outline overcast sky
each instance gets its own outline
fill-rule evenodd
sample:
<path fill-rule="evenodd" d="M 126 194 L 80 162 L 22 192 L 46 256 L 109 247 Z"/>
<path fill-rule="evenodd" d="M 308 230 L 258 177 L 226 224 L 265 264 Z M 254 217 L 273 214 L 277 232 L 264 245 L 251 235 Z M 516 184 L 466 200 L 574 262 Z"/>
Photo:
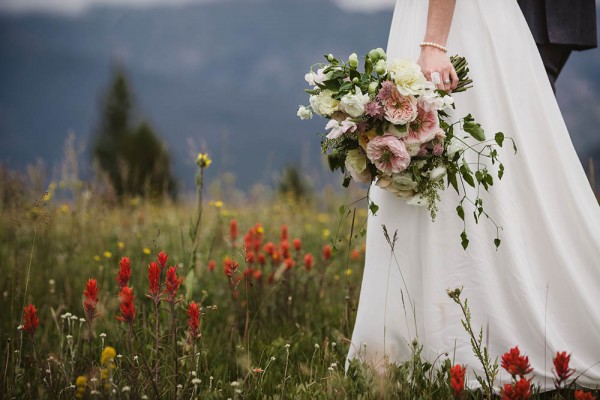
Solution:
<path fill-rule="evenodd" d="M 11 12 L 44 11 L 69 14 L 77 14 L 82 12 L 91 6 L 96 5 L 118 5 L 139 6 L 141 7 L 155 5 L 160 5 L 164 6 L 167 2 L 171 5 L 175 6 L 190 3 L 204 3 L 221 1 L 229 1 L 227 0 L 124 0 L 0 0 L 0 11 Z M 334 0 L 332 1 L 345 10 L 361 12 L 374 12 L 392 8 L 396 0 Z"/>

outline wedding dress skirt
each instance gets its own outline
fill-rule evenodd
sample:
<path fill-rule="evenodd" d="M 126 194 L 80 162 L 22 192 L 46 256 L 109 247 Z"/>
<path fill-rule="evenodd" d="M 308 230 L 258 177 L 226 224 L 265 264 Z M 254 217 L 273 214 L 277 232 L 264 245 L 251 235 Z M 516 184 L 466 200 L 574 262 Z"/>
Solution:
<path fill-rule="evenodd" d="M 358 358 L 379 367 L 384 359 L 400 363 L 410 358 L 413 339 L 424 346 L 424 357 L 432 361 L 441 353 L 448 353 L 453 362 L 468 365 L 468 383 L 476 386 L 473 371 L 483 376 L 483 371 L 473 353 L 469 339 L 461 324 L 462 311 L 447 295 L 446 290 L 463 287 L 462 299 L 468 299 L 475 333 L 484 328 L 484 342 L 488 347 L 492 360 L 516 346 L 529 357 L 536 383 L 547 389 L 552 389 L 552 357 L 560 350 L 571 354 L 571 366 L 583 374 L 578 380 L 579 384 L 600 385 L 600 225 L 600 209 L 573 146 L 530 31 L 515 0 L 458 0 L 447 44 L 450 53 L 466 57 L 475 87 L 455 96 L 457 118 L 470 113 L 484 126 L 488 139 L 500 130 L 515 140 L 520 152 L 514 156 L 510 142 L 506 141 L 499 154 L 507 170 L 502 180 L 495 179 L 495 184 L 484 198 L 485 209 L 502 229 L 500 249 L 494 247 L 495 226 L 483 217 L 478 226 L 470 219 L 467 224 L 470 242 L 466 252 L 460 245 L 462 223 L 455 211 L 459 197 L 451 187 L 443 192 L 436 221 L 432 222 L 427 208 L 410 205 L 374 185 L 370 192 L 371 200 L 379 206 L 378 215 L 369 217 L 364 275 L 355 325 L 348 359 Z M 388 59 L 403 58 L 417 60 L 426 27 L 428 0 L 397 0 L 388 43 Z M 391 236 L 398 232 L 393 254 L 383 234 L 383 224 Z M 511 377 L 501 369 L 498 383 L 507 383 Z"/>

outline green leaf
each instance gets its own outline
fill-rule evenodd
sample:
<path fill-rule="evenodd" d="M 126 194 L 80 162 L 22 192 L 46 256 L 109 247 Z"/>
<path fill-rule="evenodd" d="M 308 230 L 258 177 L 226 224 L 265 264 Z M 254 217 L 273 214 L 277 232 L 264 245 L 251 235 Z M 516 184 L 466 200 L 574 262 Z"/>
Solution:
<path fill-rule="evenodd" d="M 342 184 L 343 186 L 343 187 L 347 188 L 349 185 L 351 181 L 351 177 L 349 176 L 345 176 Z"/>
<path fill-rule="evenodd" d="M 461 238 L 461 243 L 464 250 L 468 247 L 469 241 L 467 235 L 465 231 L 463 231 L 460 236 Z"/>
<path fill-rule="evenodd" d="M 370 202 L 369 207 L 370 210 L 373 215 L 376 215 L 379 209 L 379 206 L 373 202 Z"/>
<path fill-rule="evenodd" d="M 493 186 L 493 179 L 491 175 L 490 174 L 486 174 L 484 178 L 486 183 L 490 186 Z"/>
<path fill-rule="evenodd" d="M 482 171 L 481 170 L 477 170 L 475 174 L 475 177 L 478 183 L 481 183 L 482 179 L 483 181 L 483 176 L 484 176 Z"/>
<path fill-rule="evenodd" d="M 463 207 L 460 204 L 456 209 L 458 215 L 464 222 L 464 218 L 465 216 Z"/>
<path fill-rule="evenodd" d="M 502 241 L 498 238 L 497 237 L 494 241 L 494 243 L 496 247 L 496 249 L 500 246 L 501 242 Z"/>
<path fill-rule="evenodd" d="M 344 216 L 346 213 L 347 207 L 345 205 L 341 205 L 339 208 L 339 214 L 340 216 Z"/>
<path fill-rule="evenodd" d="M 463 178 L 470 186 L 475 187 L 475 183 L 471 172 L 466 168 L 469 168 L 464 166 L 466 165 L 462 165 L 460 168 L 460 172 Z"/>
<path fill-rule="evenodd" d="M 485 134 L 483 129 L 479 123 L 469 121 L 465 121 L 463 125 L 463 127 L 464 131 L 468 133 L 473 137 L 479 141 L 484 141 L 485 139 Z"/>
<path fill-rule="evenodd" d="M 449 185 L 453 185 L 452 186 L 458 194 L 459 193 L 456 175 L 457 174 L 454 172 L 450 173 L 449 171 L 447 177 L 448 177 L 448 181 Z"/>
<path fill-rule="evenodd" d="M 499 164 L 498 177 L 501 180 L 504 174 L 504 168 L 503 164 Z"/>
<path fill-rule="evenodd" d="M 517 147 L 515 141 L 511 139 L 513 144 L 513 148 L 516 155 L 517 152 Z"/>
<path fill-rule="evenodd" d="M 501 148 L 504 140 L 504 134 L 501 132 L 497 132 L 495 136 L 495 140 L 497 144 L 498 144 Z"/>

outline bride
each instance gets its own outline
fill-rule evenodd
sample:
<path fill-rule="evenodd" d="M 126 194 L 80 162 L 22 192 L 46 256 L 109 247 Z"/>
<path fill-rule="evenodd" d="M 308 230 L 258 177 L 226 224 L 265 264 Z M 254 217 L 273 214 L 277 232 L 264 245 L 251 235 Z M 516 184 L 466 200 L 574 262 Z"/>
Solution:
<path fill-rule="evenodd" d="M 447 54 L 459 54 L 468 60 L 474 88 L 455 96 L 457 118 L 470 113 L 487 129 L 488 137 L 499 131 L 513 138 L 519 148 L 518 156 L 501 148 L 506 174 L 484 199 L 486 210 L 502 228 L 500 249 L 494 247 L 495 228 L 485 221 L 468 226 L 470 245 L 463 251 L 458 236 L 462 230 L 462 223 L 456 215 L 456 192 L 444 190 L 436 222 L 432 222 L 427 209 L 409 205 L 373 184 L 370 198 L 380 207 L 378 213 L 369 217 L 365 269 L 357 315 L 348 359 L 358 358 L 379 367 L 388 362 L 401 362 L 409 359 L 413 340 L 424 346 L 423 356 L 432 361 L 441 354 L 448 353 L 453 362 L 468 366 L 470 385 L 476 385 L 473 373 L 484 374 L 471 349 L 469 338 L 461 325 L 462 311 L 447 295 L 446 290 L 463 287 L 462 298 L 468 299 L 474 328 L 483 327 L 485 343 L 493 360 L 516 346 L 529 357 L 535 382 L 545 389 L 552 389 L 552 359 L 558 351 L 571 353 L 571 366 L 580 374 L 579 385 L 600 385 L 600 210 L 572 144 L 532 36 L 516 0 L 397 0 L 388 45 L 388 59 L 407 58 L 418 60 L 427 78 L 448 91 L 455 87 L 457 80 Z M 501 369 L 498 383 L 508 383 L 511 377 Z M 385 240 L 383 225 L 391 237 L 397 231 L 395 244 Z"/>

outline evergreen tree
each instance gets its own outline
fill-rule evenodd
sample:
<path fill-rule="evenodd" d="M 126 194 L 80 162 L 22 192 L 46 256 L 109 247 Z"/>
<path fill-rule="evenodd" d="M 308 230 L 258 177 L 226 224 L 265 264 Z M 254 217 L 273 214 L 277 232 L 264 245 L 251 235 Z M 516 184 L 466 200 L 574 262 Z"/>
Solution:
<path fill-rule="evenodd" d="M 142 121 L 135 126 L 132 116 L 133 104 L 131 92 L 125 75 L 121 71 L 117 71 L 105 96 L 102 108 L 100 125 L 97 132 L 94 148 L 94 156 L 97 160 L 101 168 L 107 175 L 115 191 L 119 196 L 146 195 L 157 197 L 168 194 L 174 197 L 176 193 L 175 182 L 171 174 L 169 154 L 148 122 Z"/>

